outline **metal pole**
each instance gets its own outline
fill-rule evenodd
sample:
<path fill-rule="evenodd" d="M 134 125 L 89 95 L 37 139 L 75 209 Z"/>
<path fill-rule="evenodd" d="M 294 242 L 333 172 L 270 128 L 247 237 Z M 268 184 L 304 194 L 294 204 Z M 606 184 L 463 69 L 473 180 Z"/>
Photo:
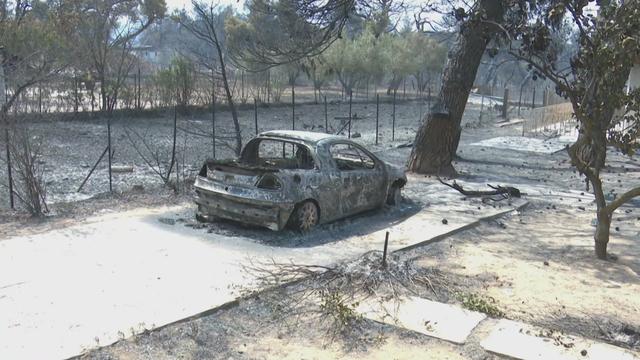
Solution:
<path fill-rule="evenodd" d="M 396 140 L 395 139 L 395 130 L 396 112 L 396 91 L 394 90 L 393 98 L 393 102 L 392 121 L 392 141 Z"/>
<path fill-rule="evenodd" d="M 376 125 L 375 140 L 375 144 L 378 145 L 379 137 L 379 94 L 376 94 Z"/>
<path fill-rule="evenodd" d="M 215 116 L 215 105 L 216 101 L 215 92 L 215 81 L 214 83 L 212 95 L 212 151 L 213 159 L 216 159 L 216 135 Z"/>
<path fill-rule="evenodd" d="M 382 265 L 384 269 L 385 268 L 387 267 L 387 262 L 386 260 L 388 248 L 389 234 L 388 230 L 385 235 L 385 241 L 383 251 Z"/>
<path fill-rule="evenodd" d="M 351 129 L 352 111 L 352 92 L 350 92 L 349 97 L 349 117 L 348 122 L 348 137 L 350 140 L 351 136 Z"/>
<path fill-rule="evenodd" d="M 406 76 L 403 81 L 403 98 L 406 99 Z"/>
<path fill-rule="evenodd" d="M 257 100 L 258 99 L 254 98 L 254 114 L 255 132 L 256 136 L 258 133 L 258 121 L 257 104 Z"/>
<path fill-rule="evenodd" d="M 506 120 L 508 119 L 508 115 L 509 97 L 509 88 L 505 88 L 504 91 L 503 104 L 502 113 L 502 117 Z"/>
<path fill-rule="evenodd" d="M 328 132 L 328 117 L 327 106 L 327 102 L 326 95 L 324 95 L 324 105 L 325 123 L 325 132 L 329 133 Z"/>
<path fill-rule="evenodd" d="M 138 80 L 137 99 L 137 105 L 138 109 L 140 109 L 142 108 L 141 99 L 141 71 L 139 65 L 138 67 Z"/>
<path fill-rule="evenodd" d="M 92 168 L 87 176 L 83 181 L 77 190 L 77 192 L 80 192 L 81 191 L 83 187 L 91 176 L 92 174 L 95 170 L 98 165 L 104 157 L 108 150 L 108 146 L 103 152 Z"/>
<path fill-rule="evenodd" d="M 111 116 L 112 115 L 108 114 L 107 124 L 108 136 L 108 164 L 109 186 L 109 191 L 112 192 L 112 160 L 111 139 Z"/>
<path fill-rule="evenodd" d="M 292 84 L 292 130 L 295 130 L 295 85 L 293 81 Z"/>
<path fill-rule="evenodd" d="M 11 163 L 11 157 L 9 141 L 10 137 L 9 136 L 9 131 L 8 126 L 9 128 L 8 120 L 4 119 L 5 131 L 6 154 L 7 166 L 8 182 L 9 188 L 9 192 L 10 208 L 13 209 L 15 208 L 14 196 L 13 187 L 12 168 Z"/>
<path fill-rule="evenodd" d="M 533 90 L 532 103 L 532 108 L 533 110 L 536 106 L 536 89 L 534 86 Z"/>
<path fill-rule="evenodd" d="M 6 154 L 7 164 L 7 170 L 9 189 L 9 193 L 10 205 L 11 209 L 14 209 L 14 196 L 13 189 L 11 159 L 10 155 L 9 134 L 9 120 L 6 116 L 8 115 L 4 112 L 7 96 L 6 89 L 5 74 L 3 65 L 4 59 L 3 54 L 4 53 L 0 52 L 0 122 L 3 127 L 4 125 L 5 135 Z"/>
<path fill-rule="evenodd" d="M 481 105 L 479 119 L 479 125 L 482 125 L 482 121 L 484 108 L 484 100 L 485 98 L 484 93 L 482 93 L 481 98 Z"/>

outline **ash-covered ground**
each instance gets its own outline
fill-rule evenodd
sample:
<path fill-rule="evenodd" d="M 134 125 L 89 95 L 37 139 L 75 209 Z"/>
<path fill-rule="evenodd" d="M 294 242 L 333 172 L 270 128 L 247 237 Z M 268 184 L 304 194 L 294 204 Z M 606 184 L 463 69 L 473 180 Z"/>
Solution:
<path fill-rule="evenodd" d="M 34 142 L 41 141 L 44 148 L 38 161 L 43 171 L 48 204 L 83 200 L 109 191 L 107 155 L 102 160 L 81 191 L 77 192 L 80 185 L 107 146 L 107 119 L 80 114 L 73 121 L 58 121 L 41 119 L 24 122 Z M 135 188 L 152 188 L 162 184 L 162 180 L 149 166 L 143 157 L 155 165 L 157 157 L 163 166 L 169 164 L 172 144 L 173 111 L 168 111 L 159 116 L 151 117 L 112 117 L 112 146 L 114 166 L 133 166 L 133 172 L 113 172 L 113 189 L 118 192 L 125 192 Z M 383 154 L 386 150 L 413 140 L 429 101 L 397 100 L 395 130 L 392 131 L 393 105 L 387 101 L 381 101 L 379 111 L 379 146 L 375 145 L 376 103 L 355 102 L 352 107 L 352 134 L 356 140 Z M 196 174 L 205 159 L 212 157 L 211 112 L 193 110 L 191 114 L 178 114 L 177 127 L 177 154 L 176 158 L 179 175 L 187 178 Z M 292 129 L 292 110 L 289 104 L 258 106 L 258 132 L 281 129 Z M 296 130 L 326 131 L 324 104 L 296 105 Z M 216 132 L 219 137 L 216 147 L 216 158 L 233 157 L 230 138 L 233 128 L 229 111 L 217 110 L 216 115 Z M 342 134 L 347 135 L 346 121 L 349 111 L 349 103 L 336 100 L 329 102 L 327 109 L 329 132 L 335 133 L 342 129 Z M 239 111 L 243 143 L 255 135 L 254 111 L 251 107 Z M 480 105 L 470 103 L 465 115 L 463 126 L 478 127 Z M 490 125 L 498 114 L 485 105 L 483 126 Z M 5 157 L 3 153 L 0 168 L 0 183 L 5 190 L 7 183 Z M 483 138 L 497 131 L 505 133 L 504 129 L 490 127 L 490 131 L 473 131 L 473 137 Z M 0 208 L 8 207 L 8 191 L 0 191 Z"/>

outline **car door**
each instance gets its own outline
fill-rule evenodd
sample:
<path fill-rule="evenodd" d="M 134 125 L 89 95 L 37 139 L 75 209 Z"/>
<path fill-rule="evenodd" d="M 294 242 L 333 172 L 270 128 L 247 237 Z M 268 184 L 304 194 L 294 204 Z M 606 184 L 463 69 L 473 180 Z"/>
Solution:
<path fill-rule="evenodd" d="M 360 147 L 352 143 L 344 142 L 338 142 L 331 145 L 329 150 L 337 173 L 337 177 L 341 185 L 340 192 L 340 210 L 343 215 L 347 215 L 352 214 L 379 206 L 382 201 L 382 196 L 386 196 L 384 186 L 385 181 L 384 170 L 379 162 Z"/>

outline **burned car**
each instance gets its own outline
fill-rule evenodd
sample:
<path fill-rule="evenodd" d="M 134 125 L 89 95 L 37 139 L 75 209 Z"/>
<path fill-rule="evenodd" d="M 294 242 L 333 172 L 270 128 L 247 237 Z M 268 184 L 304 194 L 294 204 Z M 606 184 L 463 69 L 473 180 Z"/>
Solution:
<path fill-rule="evenodd" d="M 364 211 L 380 207 L 385 204 L 397 205 L 401 198 L 401 190 L 407 181 L 404 170 L 384 162 L 362 146 L 343 137 L 321 133 L 298 131 L 269 131 L 261 133 L 246 144 L 238 160 L 208 160 L 203 166 L 194 184 L 196 194 L 195 201 L 198 207 L 196 216 L 199 221 L 210 221 L 217 217 L 265 227 L 274 230 L 281 230 L 288 226 L 305 232 L 318 224 L 328 222 Z"/>

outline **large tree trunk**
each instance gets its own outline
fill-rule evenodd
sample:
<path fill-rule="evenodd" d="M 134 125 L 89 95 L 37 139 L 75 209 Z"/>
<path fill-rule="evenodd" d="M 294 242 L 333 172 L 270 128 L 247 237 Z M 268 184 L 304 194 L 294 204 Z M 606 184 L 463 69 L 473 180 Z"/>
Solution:
<path fill-rule="evenodd" d="M 504 12 L 501 0 L 479 0 L 469 19 L 462 24 L 457 40 L 448 55 L 448 59 L 444 71 L 440 91 L 434 104 L 426 115 L 424 121 L 415 138 L 414 144 L 408 165 L 410 171 L 426 174 L 439 174 L 447 176 L 455 176 L 455 170 L 451 164 L 458 146 L 461 130 L 460 124 L 470 91 L 473 85 L 478 68 L 486 47 L 497 27 L 481 20 L 481 18 L 500 23 Z"/>

